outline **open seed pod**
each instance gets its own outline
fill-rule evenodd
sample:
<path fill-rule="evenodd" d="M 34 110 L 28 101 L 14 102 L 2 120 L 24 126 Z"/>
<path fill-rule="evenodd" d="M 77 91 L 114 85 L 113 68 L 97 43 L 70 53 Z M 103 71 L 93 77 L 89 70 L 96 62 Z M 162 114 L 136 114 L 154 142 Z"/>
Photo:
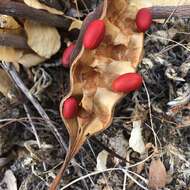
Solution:
<path fill-rule="evenodd" d="M 61 101 L 60 108 L 60 112 L 70 137 L 69 148 L 63 165 L 59 173 L 49 189 L 55 190 L 63 174 L 65 169 L 70 161 L 79 150 L 87 138 L 104 130 L 111 124 L 115 105 L 127 94 L 123 93 L 117 93 L 112 91 L 112 82 L 119 76 L 126 73 L 136 73 L 136 68 L 141 59 L 143 50 L 143 41 L 144 37 L 143 33 L 137 33 L 134 20 L 128 19 L 128 15 L 126 14 L 127 4 L 127 0 L 104 0 L 94 12 L 87 16 L 83 23 L 79 37 L 76 43 L 76 47 L 71 56 L 70 60 L 72 64 L 70 72 L 70 91 L 66 97 Z M 105 37 L 99 46 L 93 50 L 85 49 L 83 43 L 86 30 L 91 23 L 96 19 L 105 21 Z M 78 113 L 75 117 L 67 119 L 64 116 L 64 102 L 71 97 L 75 97 L 78 102 Z"/>

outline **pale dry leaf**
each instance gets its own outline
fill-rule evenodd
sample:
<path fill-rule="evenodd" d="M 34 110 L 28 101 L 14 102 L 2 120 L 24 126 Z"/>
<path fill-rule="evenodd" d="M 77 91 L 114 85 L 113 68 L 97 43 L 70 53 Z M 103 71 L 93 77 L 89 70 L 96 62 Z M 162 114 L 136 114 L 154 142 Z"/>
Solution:
<path fill-rule="evenodd" d="M 17 29 L 21 28 L 21 27 L 18 23 L 13 17 L 6 15 L 4 15 L 0 14 L 0 28 L 9 29 Z"/>
<path fill-rule="evenodd" d="M 107 186 L 102 189 L 104 190 L 112 190 L 114 189 L 110 186 Z"/>
<path fill-rule="evenodd" d="M 48 59 L 49 58 L 56 53 L 57 53 L 60 48 L 61 44 L 60 40 L 60 36 L 56 28 L 41 24 L 33 21 L 27 20 L 26 20 L 24 24 L 24 26 L 27 36 L 27 42 L 30 47 L 40 56 Z"/>
<path fill-rule="evenodd" d="M 108 156 L 108 152 L 104 150 L 100 152 L 97 157 L 97 161 L 96 168 L 98 171 L 102 171 L 107 169 L 107 165 L 106 167 Z"/>
<path fill-rule="evenodd" d="M 73 29 L 80 29 L 82 25 L 82 21 L 80 20 L 74 20 L 71 24 L 68 30 L 69 31 L 71 31 Z"/>
<path fill-rule="evenodd" d="M 18 60 L 22 57 L 23 53 L 23 51 L 21 50 L 16 49 L 9 47 L 0 46 L 0 59 L 1 61 L 10 62 L 18 62 Z"/>
<path fill-rule="evenodd" d="M 7 74 L 3 69 L 0 69 L 0 92 L 6 97 L 11 98 L 11 91 L 14 87 L 14 86 L 11 80 Z"/>
<path fill-rule="evenodd" d="M 148 184 L 150 188 L 154 190 L 158 190 L 160 188 L 164 188 L 166 184 L 167 179 L 167 175 L 166 170 L 164 165 L 161 161 L 160 158 L 159 158 L 154 159 L 153 157 L 153 161 L 152 159 L 149 170 L 149 184 Z"/>
<path fill-rule="evenodd" d="M 29 53 L 25 54 L 20 58 L 18 62 L 24 66 L 24 67 L 29 68 L 33 66 L 35 66 L 45 61 L 45 58 L 41 57 L 36 54 L 32 53 Z"/>
<path fill-rule="evenodd" d="M 109 144 L 108 142 L 109 147 L 113 150 L 119 155 L 124 158 L 126 158 L 127 157 L 129 144 L 125 137 L 124 136 L 122 130 L 119 130 L 115 133 L 114 137 L 110 137 L 109 140 Z M 117 157 L 116 159 L 118 159 Z M 116 161 L 117 163 L 117 160 Z"/>
<path fill-rule="evenodd" d="M 24 0 L 24 3 L 31 7 L 35 8 L 36 9 L 40 9 L 48 11 L 50 13 L 60 15 L 64 15 L 64 12 L 61 11 L 54 8 L 48 6 L 42 3 L 41 3 L 37 0 Z"/>
<path fill-rule="evenodd" d="M 143 154 L 145 151 L 145 145 L 143 139 L 141 125 L 141 120 L 137 120 L 139 121 L 133 121 L 133 128 L 131 132 L 131 135 L 129 141 L 129 146 L 135 151 L 141 154 Z"/>
<path fill-rule="evenodd" d="M 3 185 L 5 186 L 6 184 L 6 188 L 4 188 L 2 189 L 9 190 L 17 190 L 17 181 L 12 171 L 11 170 L 7 170 L 4 175 L 4 177 L 0 184 L 0 186 Z"/>

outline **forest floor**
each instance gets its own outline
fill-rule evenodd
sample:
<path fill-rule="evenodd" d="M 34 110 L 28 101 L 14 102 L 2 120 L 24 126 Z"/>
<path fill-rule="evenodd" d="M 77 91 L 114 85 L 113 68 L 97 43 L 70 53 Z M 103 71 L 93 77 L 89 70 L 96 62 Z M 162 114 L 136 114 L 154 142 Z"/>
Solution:
<path fill-rule="evenodd" d="M 65 188 L 69 190 L 121 190 L 125 189 L 136 190 L 144 189 L 139 184 L 145 188 L 147 188 L 146 180 L 148 180 L 151 159 L 145 159 L 145 155 L 141 155 L 132 150 L 129 146 L 129 141 L 133 124 L 137 116 L 142 122 L 142 132 L 144 144 L 151 143 L 155 145 L 155 141 L 152 129 L 153 128 L 158 142 L 157 146 L 160 152 L 161 159 L 166 169 L 168 175 L 165 190 L 190 190 L 190 88 L 190 19 L 172 18 L 165 23 L 154 23 L 145 35 L 144 48 L 144 56 L 142 61 L 138 68 L 138 72 L 142 74 L 144 81 L 142 88 L 138 91 L 127 96 L 117 105 L 114 115 L 113 122 L 109 128 L 95 137 L 90 138 L 85 144 L 75 158 L 76 160 L 70 164 L 61 183 L 60 189 L 75 179 L 79 179 L 79 181 Z M 31 103 L 26 99 L 19 100 L 18 102 L 10 103 L 3 95 L 0 100 L 0 120 L 1 124 L 0 137 L 0 189 L 17 190 L 47 190 L 48 186 L 56 175 L 65 156 L 65 151 L 60 148 L 59 144 L 43 120 L 36 112 Z M 61 52 L 44 63 L 32 68 L 29 73 L 23 69 L 20 76 L 29 89 L 39 80 L 34 81 L 34 75 L 38 80 L 41 75 L 48 85 L 35 95 L 43 108 L 51 119 L 66 143 L 68 144 L 68 134 L 60 117 L 59 110 L 59 104 L 63 96 L 68 92 L 69 76 L 69 69 L 65 69 L 60 63 Z M 129 169 L 142 177 L 142 178 L 131 173 L 132 178 L 126 177 L 125 167 L 139 163 L 143 163 L 141 171 L 138 174 L 137 167 L 132 167 Z M 33 133 L 29 119 L 27 114 L 27 110 L 32 120 L 37 132 L 37 138 Z M 97 161 L 104 165 L 105 172 L 95 172 L 97 167 Z M 24 101 L 27 109 L 22 104 Z M 147 153 L 149 157 L 152 152 Z M 40 141 L 41 147 L 38 147 Z M 129 164 L 124 160 L 128 160 Z"/>

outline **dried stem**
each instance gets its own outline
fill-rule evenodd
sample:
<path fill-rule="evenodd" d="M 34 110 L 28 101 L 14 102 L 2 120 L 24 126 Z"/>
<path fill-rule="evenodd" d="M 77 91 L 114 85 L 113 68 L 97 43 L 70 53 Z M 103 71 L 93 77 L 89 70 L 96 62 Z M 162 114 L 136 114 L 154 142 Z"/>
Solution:
<path fill-rule="evenodd" d="M 95 137 L 91 137 L 90 140 L 91 140 L 95 143 L 102 147 L 103 149 L 110 153 L 110 155 L 111 155 L 115 157 L 124 162 L 126 162 L 131 164 L 133 163 L 131 163 L 126 159 L 121 156 L 114 151 L 109 148 L 102 143 Z"/>
<path fill-rule="evenodd" d="M 1 33 L 0 36 L 0 45 L 3 46 L 9 46 L 15 48 L 26 49 L 30 49 L 30 47 L 28 45 L 25 37 L 13 34 L 5 33 Z"/>
<path fill-rule="evenodd" d="M 0 14 L 3 14 L 12 16 L 18 18 L 25 18 L 29 19 L 52 26 L 59 27 L 64 29 L 67 30 L 70 25 L 71 21 L 67 19 L 63 16 L 59 16 L 49 13 L 46 11 L 40 10 L 30 7 L 23 3 L 15 2 L 4 0 L 0 0 Z"/>
<path fill-rule="evenodd" d="M 190 5 L 182 5 L 180 6 L 158 6 L 152 7 L 150 8 L 152 12 L 153 18 L 154 19 L 165 19 L 172 15 L 173 16 L 179 17 L 182 18 L 189 18 L 190 16 Z"/>

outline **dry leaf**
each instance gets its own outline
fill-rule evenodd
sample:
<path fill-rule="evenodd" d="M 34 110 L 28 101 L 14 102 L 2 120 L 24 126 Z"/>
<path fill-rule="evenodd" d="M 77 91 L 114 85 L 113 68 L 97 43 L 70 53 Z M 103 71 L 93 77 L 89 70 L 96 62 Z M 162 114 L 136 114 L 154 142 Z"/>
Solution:
<path fill-rule="evenodd" d="M 1 61 L 12 62 L 18 62 L 18 60 L 22 57 L 23 53 L 23 51 L 21 50 L 19 50 L 9 47 L 0 46 L 0 59 Z"/>
<path fill-rule="evenodd" d="M 40 9 L 48 11 L 50 13 L 60 15 L 64 15 L 64 12 L 61 11 L 54 8 L 48 6 L 42 3 L 41 3 L 37 0 L 24 0 L 24 3 L 31 7 L 35 8 L 36 9 Z"/>
<path fill-rule="evenodd" d="M 45 58 L 49 58 L 53 55 L 59 50 L 61 45 L 60 40 L 60 36 L 56 28 L 45 25 L 32 21 L 26 20 L 24 24 L 24 27 L 27 34 L 28 45 L 40 56 Z"/>
<path fill-rule="evenodd" d="M 4 177 L 0 184 L 1 187 L 5 186 L 7 187 L 2 189 L 9 190 L 17 190 L 17 182 L 15 177 L 12 171 L 11 170 L 7 170 L 4 175 Z"/>
<path fill-rule="evenodd" d="M 125 0 L 105 0 L 96 10 L 87 17 L 83 23 L 79 37 L 76 43 L 76 47 L 71 57 L 72 64 L 70 72 L 70 91 L 66 97 L 62 101 L 60 105 L 60 112 L 70 137 L 69 147 L 65 161 L 59 173 L 49 189 L 51 190 L 55 190 L 65 169 L 70 161 L 75 155 L 86 140 L 87 138 L 104 130 L 111 124 L 115 105 L 126 95 L 123 93 L 116 93 L 111 90 L 112 81 L 118 76 L 124 73 L 135 72 L 137 66 L 141 59 L 143 50 L 143 42 L 144 36 L 142 33 L 138 33 L 135 29 L 135 21 L 125 17 L 125 10 L 127 9 Z M 87 50 L 82 46 L 83 36 L 86 29 L 90 22 L 98 18 L 103 20 L 111 26 L 106 31 L 105 38 L 97 49 L 93 50 Z M 65 119 L 62 113 L 63 104 L 66 99 L 72 96 L 77 98 L 80 104 L 78 116 L 72 119 Z M 113 27 L 116 32 L 110 32 Z M 115 12 L 119 12 L 121 14 L 112 14 Z M 118 30 L 121 34 L 117 34 Z"/>
<path fill-rule="evenodd" d="M 1 15 L 0 13 L 0 28 L 11 29 L 17 29 L 21 28 L 21 27 L 18 23 L 13 17 L 5 15 Z"/>
<path fill-rule="evenodd" d="M 11 92 L 14 87 L 13 83 L 12 82 L 6 72 L 2 69 L 0 69 L 0 92 L 6 97 L 11 98 Z"/>
<path fill-rule="evenodd" d="M 104 150 L 100 152 L 97 157 L 97 163 L 96 168 L 98 171 L 102 171 L 107 169 L 107 165 L 106 167 L 108 156 L 108 152 Z"/>
<path fill-rule="evenodd" d="M 36 54 L 32 53 L 29 53 L 25 54 L 20 58 L 18 62 L 23 65 L 23 66 L 28 68 L 34 66 L 35 66 L 45 61 L 45 58 L 41 57 Z"/>
<path fill-rule="evenodd" d="M 137 120 L 139 121 L 133 121 L 133 128 L 131 132 L 131 135 L 129 141 L 129 146 L 135 151 L 141 154 L 143 154 L 145 151 L 145 145 L 143 139 L 141 125 L 141 120 Z"/>
<path fill-rule="evenodd" d="M 69 31 L 73 29 L 80 29 L 82 25 L 82 21 L 80 20 L 74 20 L 71 24 L 68 30 Z"/>
<path fill-rule="evenodd" d="M 160 158 L 153 158 L 153 159 L 150 165 L 149 172 L 149 184 L 148 184 L 150 188 L 154 190 L 158 190 L 160 188 L 164 188 L 166 184 L 167 176 L 167 175 L 165 167 L 161 161 Z"/>

